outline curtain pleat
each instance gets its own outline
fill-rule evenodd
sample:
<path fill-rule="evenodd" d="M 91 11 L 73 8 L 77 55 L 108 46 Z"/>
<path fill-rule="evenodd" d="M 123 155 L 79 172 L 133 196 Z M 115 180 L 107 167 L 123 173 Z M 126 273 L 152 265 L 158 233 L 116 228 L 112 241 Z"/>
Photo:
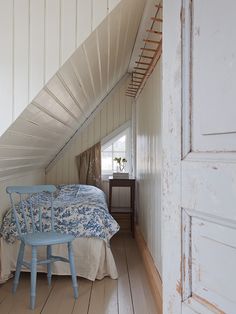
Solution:
<path fill-rule="evenodd" d="M 99 142 L 87 150 L 81 153 L 80 155 L 76 156 L 76 160 L 78 172 L 79 183 L 82 184 L 86 184 L 101 187 L 101 143 Z"/>

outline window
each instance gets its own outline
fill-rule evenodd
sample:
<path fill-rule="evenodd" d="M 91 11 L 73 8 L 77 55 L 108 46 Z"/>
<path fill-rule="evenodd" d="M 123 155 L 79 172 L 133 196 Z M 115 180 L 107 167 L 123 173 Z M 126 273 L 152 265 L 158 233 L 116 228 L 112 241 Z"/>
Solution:
<path fill-rule="evenodd" d="M 120 157 L 124 158 L 128 161 L 127 162 L 125 166 L 125 172 L 130 172 L 130 164 L 131 160 L 130 147 L 130 127 L 125 126 L 127 127 L 125 128 L 119 129 L 113 133 L 108 137 L 105 138 L 102 142 L 101 152 L 102 164 L 102 175 L 103 177 L 107 177 L 112 174 L 112 173 L 117 171 L 117 165 L 115 161 L 114 160 L 115 157 Z"/>

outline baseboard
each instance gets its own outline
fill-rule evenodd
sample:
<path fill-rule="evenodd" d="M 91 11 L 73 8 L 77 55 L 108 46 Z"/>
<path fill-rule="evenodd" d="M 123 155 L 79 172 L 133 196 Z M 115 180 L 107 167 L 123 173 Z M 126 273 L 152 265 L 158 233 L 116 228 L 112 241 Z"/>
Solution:
<path fill-rule="evenodd" d="M 137 243 L 139 249 L 144 262 L 148 277 L 151 287 L 155 301 L 158 311 L 158 313 L 162 313 L 162 281 L 159 273 L 155 265 L 152 257 L 144 239 L 141 232 L 137 224 L 135 227 L 135 239 Z"/>

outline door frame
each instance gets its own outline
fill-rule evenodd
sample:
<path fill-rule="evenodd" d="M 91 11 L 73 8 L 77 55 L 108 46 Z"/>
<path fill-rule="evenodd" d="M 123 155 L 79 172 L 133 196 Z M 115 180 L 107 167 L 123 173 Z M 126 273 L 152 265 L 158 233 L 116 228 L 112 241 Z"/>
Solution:
<path fill-rule="evenodd" d="M 163 286 L 163 313 L 174 314 L 182 313 L 182 269 L 181 252 L 182 248 L 181 229 L 181 173 L 182 147 L 184 147 L 183 151 L 189 151 L 190 146 L 186 145 L 182 145 L 182 108 L 183 84 L 188 84 L 188 80 L 183 82 L 184 72 L 182 60 L 186 57 L 182 44 L 182 26 L 184 19 L 184 12 L 182 0 L 164 0 L 163 3 L 163 113 L 162 117 L 163 125 L 163 165 L 162 188 L 162 236 L 163 270 L 162 274 Z M 188 120 L 188 115 L 184 115 Z M 186 132 L 189 132 L 187 127 Z"/>

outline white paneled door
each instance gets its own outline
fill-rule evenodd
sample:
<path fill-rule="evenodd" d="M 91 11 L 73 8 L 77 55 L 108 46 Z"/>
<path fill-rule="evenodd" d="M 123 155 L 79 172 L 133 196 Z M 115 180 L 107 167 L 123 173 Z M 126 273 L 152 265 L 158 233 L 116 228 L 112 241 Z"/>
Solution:
<path fill-rule="evenodd" d="M 163 3 L 173 22 L 164 25 L 165 49 L 173 49 L 163 57 L 171 57 L 170 65 L 164 62 L 164 150 L 165 154 L 164 167 L 163 203 L 164 209 L 164 257 L 163 266 L 164 298 L 164 313 L 202 313 L 223 313 L 232 314 L 236 313 L 236 103 L 236 49 L 235 34 L 236 22 L 235 18 L 236 4 L 234 0 L 226 0 L 223 5 L 221 0 L 189 0 L 177 1 L 172 7 L 172 1 L 167 0 Z"/>

